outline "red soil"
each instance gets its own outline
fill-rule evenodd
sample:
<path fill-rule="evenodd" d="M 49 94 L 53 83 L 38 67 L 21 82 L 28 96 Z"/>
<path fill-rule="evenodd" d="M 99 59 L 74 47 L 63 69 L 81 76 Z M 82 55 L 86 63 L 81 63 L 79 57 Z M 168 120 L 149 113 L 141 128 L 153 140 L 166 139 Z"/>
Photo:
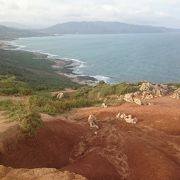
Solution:
<path fill-rule="evenodd" d="M 100 108 L 83 108 L 75 111 L 68 115 L 59 117 L 55 119 L 46 117 L 45 126 L 37 133 L 36 137 L 23 139 L 19 140 L 16 144 L 8 144 L 5 152 L 0 154 L 0 163 L 4 165 L 19 168 L 34 168 L 41 167 L 56 168 L 73 172 L 84 176 L 93 180 L 117 180 L 121 179 L 134 180 L 180 180 L 180 101 L 166 97 L 150 100 L 154 104 L 150 106 L 140 106 L 133 104 L 126 103 L 118 107 L 110 107 L 106 109 Z M 126 124 L 112 118 L 120 112 L 135 115 L 139 120 L 137 125 Z M 94 114 L 98 118 L 101 129 L 97 131 L 97 135 L 94 134 L 94 130 L 90 130 L 87 123 L 87 118 L 90 114 Z"/>

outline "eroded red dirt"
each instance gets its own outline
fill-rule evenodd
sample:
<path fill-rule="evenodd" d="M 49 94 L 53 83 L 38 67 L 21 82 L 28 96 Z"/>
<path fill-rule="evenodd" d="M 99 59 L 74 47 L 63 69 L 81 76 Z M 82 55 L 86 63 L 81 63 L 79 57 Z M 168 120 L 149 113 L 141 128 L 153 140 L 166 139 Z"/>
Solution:
<path fill-rule="evenodd" d="M 36 137 L 23 139 L 23 138 L 14 144 L 6 144 L 6 151 L 0 154 L 0 164 L 18 168 L 33 168 L 42 167 L 55 168 L 72 172 L 83 175 L 89 179 L 96 180 L 118 180 L 122 179 L 133 180 L 180 180 L 180 101 L 167 97 L 163 97 L 151 100 L 152 106 L 139 106 L 134 104 L 126 103 L 118 107 L 110 107 L 106 109 L 94 107 L 92 108 L 84 108 L 72 111 L 69 115 L 60 116 L 55 118 L 47 116 L 43 116 L 45 123 L 44 127 L 37 133 Z M 139 120 L 138 124 L 134 125 L 123 123 L 117 120 L 113 120 L 115 116 L 120 112 L 136 116 Z M 86 120 L 90 114 L 94 114 L 99 121 L 100 128 L 95 135 L 94 130 L 90 130 Z"/>

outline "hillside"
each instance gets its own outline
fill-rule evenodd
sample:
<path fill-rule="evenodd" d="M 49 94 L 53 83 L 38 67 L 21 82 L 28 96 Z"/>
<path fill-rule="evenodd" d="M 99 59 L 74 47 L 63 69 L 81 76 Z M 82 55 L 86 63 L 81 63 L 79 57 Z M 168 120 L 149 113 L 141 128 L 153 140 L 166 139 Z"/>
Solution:
<path fill-rule="evenodd" d="M 10 40 L 18 38 L 29 37 L 41 36 L 48 35 L 48 34 L 40 32 L 33 30 L 25 30 L 13 28 L 0 25 L 0 40 Z"/>
<path fill-rule="evenodd" d="M 52 89 L 68 87 L 75 87 L 79 86 L 75 83 L 74 83 L 68 78 L 62 75 L 59 75 L 54 68 L 51 67 L 55 64 L 55 62 L 48 60 L 46 56 L 41 55 L 37 55 L 30 52 L 16 51 L 4 50 L 0 49 L 0 75 L 5 75 L 16 76 L 17 79 L 27 83 L 32 87 L 36 89 Z"/>
<path fill-rule="evenodd" d="M 90 180 L 110 180 L 108 179 L 119 180 L 123 179 L 130 180 L 179 180 L 180 176 L 180 138 L 179 134 L 180 130 L 180 110 L 179 112 L 180 103 L 179 99 L 173 99 L 170 95 L 160 97 L 146 98 L 144 100 L 145 105 L 138 105 L 134 103 L 123 102 L 123 104 L 115 106 L 109 106 L 105 108 L 99 106 L 78 108 L 62 114 L 57 114 L 53 116 L 46 114 L 40 114 L 44 125 L 37 132 L 34 136 L 28 137 L 21 134 L 16 124 L 8 123 L 4 119 L 2 114 L 0 114 L 0 153 L 0 163 L 4 166 L 0 166 L 0 178 L 9 179 L 13 177 L 19 179 L 57 179 L 68 174 L 66 171 L 73 173 L 73 178 L 67 178 L 70 179 L 84 179 L 80 176 L 75 174 L 79 174 Z M 119 112 L 133 115 L 139 119 L 136 124 L 127 123 L 116 117 Z M 90 114 L 94 114 L 97 118 L 99 129 L 90 127 L 87 120 Z M 16 96 L 16 101 L 20 102 L 24 101 L 22 97 L 21 101 Z M 118 99 L 117 95 L 112 98 Z M 43 103 L 38 105 L 44 107 Z M 66 172 L 64 175 L 61 171 Z"/>
<path fill-rule="evenodd" d="M 98 21 L 100 22 L 70 22 L 59 24 L 56 25 L 43 30 L 43 32 L 57 34 L 112 34 L 131 33 L 157 33 L 174 32 L 179 31 L 180 33 L 180 30 L 171 29 L 162 27 L 157 27 L 140 25 L 136 25 L 123 23 L 117 22 L 104 22 Z"/>

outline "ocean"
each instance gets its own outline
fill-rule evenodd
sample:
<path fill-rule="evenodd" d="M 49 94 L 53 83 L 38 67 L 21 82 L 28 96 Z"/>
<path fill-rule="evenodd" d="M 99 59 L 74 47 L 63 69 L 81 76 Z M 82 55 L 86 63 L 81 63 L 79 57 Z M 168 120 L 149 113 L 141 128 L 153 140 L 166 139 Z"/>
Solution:
<path fill-rule="evenodd" d="M 56 56 L 61 59 L 72 59 L 79 63 L 74 72 L 83 75 L 93 76 L 99 80 L 103 80 L 109 83 L 124 82 L 135 82 L 145 80 L 157 83 L 161 82 L 162 83 L 180 82 L 180 33 L 163 33 L 159 34 L 133 34 L 99 35 L 67 35 L 48 37 L 42 37 L 22 38 L 14 41 L 15 44 L 19 45 L 22 50 L 35 51 L 49 54 L 53 56 Z"/>

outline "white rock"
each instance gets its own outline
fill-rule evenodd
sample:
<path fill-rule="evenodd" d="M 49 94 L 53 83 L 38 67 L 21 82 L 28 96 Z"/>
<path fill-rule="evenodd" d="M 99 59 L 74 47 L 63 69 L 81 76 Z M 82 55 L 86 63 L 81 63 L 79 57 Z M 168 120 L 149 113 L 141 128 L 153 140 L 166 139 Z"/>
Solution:
<path fill-rule="evenodd" d="M 88 122 L 90 126 L 90 128 L 95 128 L 99 129 L 99 126 L 98 126 L 96 117 L 94 115 L 90 115 L 88 118 Z"/>
<path fill-rule="evenodd" d="M 118 113 L 116 116 L 117 119 L 121 118 L 121 113 Z"/>
<path fill-rule="evenodd" d="M 126 102 L 133 102 L 134 100 L 133 99 L 133 95 L 134 97 L 133 93 L 128 93 L 130 94 L 125 94 L 124 99 Z"/>
<path fill-rule="evenodd" d="M 107 106 L 104 102 L 102 105 L 103 108 L 107 108 Z"/>
<path fill-rule="evenodd" d="M 151 90 L 151 89 L 153 85 L 151 83 L 147 82 L 144 83 L 143 82 L 140 88 L 140 91 L 147 91 Z"/>
<path fill-rule="evenodd" d="M 142 105 L 142 101 L 140 99 L 136 98 L 134 98 L 134 103 L 136 103 L 136 104 L 141 106 Z"/>
<path fill-rule="evenodd" d="M 64 97 L 64 93 L 62 92 L 61 92 L 57 94 L 57 99 L 59 99 L 59 100 L 63 98 Z"/>

